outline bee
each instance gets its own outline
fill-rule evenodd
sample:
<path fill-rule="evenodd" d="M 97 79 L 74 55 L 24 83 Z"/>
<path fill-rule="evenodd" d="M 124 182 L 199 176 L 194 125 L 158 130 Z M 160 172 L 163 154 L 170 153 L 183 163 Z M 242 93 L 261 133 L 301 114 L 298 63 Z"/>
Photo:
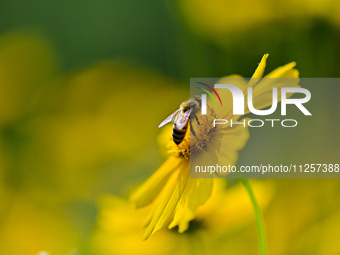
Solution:
<path fill-rule="evenodd" d="M 198 124 L 200 124 L 198 119 L 196 115 L 197 112 L 200 108 L 201 103 L 201 99 L 198 97 L 194 97 L 196 98 L 193 98 L 183 102 L 180 106 L 178 110 L 177 110 L 165 119 L 164 121 L 159 124 L 158 128 L 160 128 L 169 123 L 171 122 L 175 123 L 173 125 L 172 137 L 174 142 L 178 145 L 182 142 L 184 138 L 187 131 L 189 119 L 192 115 L 196 120 Z M 192 132 L 195 137 L 196 135 L 194 131 L 190 125 L 191 132 Z"/>

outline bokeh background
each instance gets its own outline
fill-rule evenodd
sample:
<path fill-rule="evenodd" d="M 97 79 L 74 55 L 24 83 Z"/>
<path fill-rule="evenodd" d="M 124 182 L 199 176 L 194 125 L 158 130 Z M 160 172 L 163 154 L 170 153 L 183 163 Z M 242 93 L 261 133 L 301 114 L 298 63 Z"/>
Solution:
<path fill-rule="evenodd" d="M 340 3 L 336 0 L 240 0 L 235 2 L 219 0 L 138 1 L 108 0 L 96 1 L 56 0 L 44 1 L 0 0 L 0 254 L 12 255 L 35 254 L 84 254 L 88 255 L 139 254 L 258 254 L 255 220 L 250 201 L 240 184 L 233 180 L 222 186 L 219 195 L 224 202 L 211 201 L 186 233 L 181 235 L 173 231 L 161 231 L 146 242 L 142 242 L 143 211 L 135 212 L 126 199 L 131 190 L 147 178 L 164 160 L 164 152 L 157 144 L 158 124 L 189 96 L 189 77 L 219 77 L 235 73 L 250 77 L 263 53 L 269 53 L 268 70 L 295 60 L 301 77 L 340 77 Z M 266 224 L 269 254 L 340 254 L 340 184 L 337 179 L 273 179 L 251 181 L 263 212 Z M 248 147 L 242 152 L 240 160 L 248 162 L 269 151 L 279 161 L 280 146 L 271 147 L 273 135 L 258 131 L 253 132 Z M 339 149 L 339 138 L 336 127 L 330 131 L 321 125 L 316 129 L 311 129 L 307 135 L 300 131 L 295 138 L 291 136 L 289 142 L 308 141 L 309 137 L 316 137 L 317 145 Z M 336 96 L 340 89 L 332 88 L 326 95 L 333 95 L 334 101 L 323 96 L 322 110 L 327 111 L 320 123 L 330 121 L 339 108 Z M 301 155 L 313 154 L 313 146 L 305 150 L 290 150 L 291 160 L 298 160 Z M 286 136 L 276 136 L 277 145 L 287 142 Z"/>

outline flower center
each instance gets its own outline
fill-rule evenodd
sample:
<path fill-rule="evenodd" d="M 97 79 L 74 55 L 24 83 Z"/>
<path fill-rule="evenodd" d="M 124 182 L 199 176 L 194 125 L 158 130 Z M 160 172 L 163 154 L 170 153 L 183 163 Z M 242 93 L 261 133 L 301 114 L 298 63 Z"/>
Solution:
<path fill-rule="evenodd" d="M 175 156 L 183 158 L 189 160 L 191 155 L 195 155 L 203 150 L 207 150 L 207 146 L 210 140 L 212 139 L 215 129 L 212 124 L 214 117 L 212 113 L 208 115 L 200 115 L 196 117 L 191 118 L 188 127 L 187 132 L 183 140 L 179 145 L 174 145 L 173 140 L 169 148 L 169 152 Z"/>

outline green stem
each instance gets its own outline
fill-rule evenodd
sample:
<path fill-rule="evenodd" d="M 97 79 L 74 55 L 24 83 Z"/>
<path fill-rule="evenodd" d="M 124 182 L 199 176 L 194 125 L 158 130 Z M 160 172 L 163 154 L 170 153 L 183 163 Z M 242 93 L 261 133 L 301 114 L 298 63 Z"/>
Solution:
<path fill-rule="evenodd" d="M 262 215 L 259 206 L 257 202 L 254 194 L 250 184 L 246 178 L 239 178 L 239 181 L 243 184 L 247 191 L 251 199 L 255 214 L 257 227 L 259 242 L 260 255 L 265 255 L 266 253 L 266 241 L 264 225 Z"/>

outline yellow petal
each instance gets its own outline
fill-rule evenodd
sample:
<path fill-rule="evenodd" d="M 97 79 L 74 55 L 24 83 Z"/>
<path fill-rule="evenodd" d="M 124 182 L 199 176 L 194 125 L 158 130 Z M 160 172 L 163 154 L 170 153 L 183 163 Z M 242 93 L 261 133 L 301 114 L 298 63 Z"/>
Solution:
<path fill-rule="evenodd" d="M 266 61 L 269 55 L 268 53 L 266 54 L 264 54 L 260 62 L 253 75 L 252 76 L 251 80 L 249 82 L 248 86 L 250 87 L 254 87 L 259 81 L 262 78 L 265 71 L 266 65 Z"/>
<path fill-rule="evenodd" d="M 279 88 L 282 87 L 299 87 L 299 74 L 298 70 L 294 69 L 296 62 L 292 62 L 276 69 L 262 79 L 255 87 L 253 93 L 253 104 L 256 109 L 262 109 L 272 105 L 272 89 L 275 87 Z M 282 90 L 278 89 L 278 101 L 282 100 L 281 99 L 281 91 Z"/>
<path fill-rule="evenodd" d="M 157 171 L 145 182 L 131 195 L 130 200 L 135 203 L 137 208 L 145 206 L 151 203 L 159 193 L 164 186 L 172 172 L 175 170 L 180 163 L 180 159 L 173 157 L 169 157 Z"/>
<path fill-rule="evenodd" d="M 212 107 L 218 116 L 221 116 L 221 118 L 227 119 L 231 118 L 232 114 L 233 104 L 233 97 L 231 91 L 230 91 L 226 89 L 217 88 L 216 90 L 220 96 L 223 104 L 223 106 L 220 106 L 216 107 L 212 106 Z M 245 92 L 248 86 L 248 84 L 247 79 L 246 79 L 239 75 L 231 75 L 222 78 L 218 80 L 217 84 L 232 84 L 240 89 Z"/>
<path fill-rule="evenodd" d="M 179 228 L 177 232 L 182 233 L 188 228 L 189 223 L 195 216 L 198 207 L 202 205 L 207 201 L 211 194 L 213 186 L 213 178 L 189 178 L 186 187 L 179 203 L 178 204 L 173 220 L 169 226 L 169 228 L 174 228 L 177 224 Z"/>
<path fill-rule="evenodd" d="M 186 161 L 182 161 L 182 165 L 172 174 L 167 183 L 158 196 L 155 202 L 154 207 L 149 217 L 150 221 L 145 234 L 144 239 L 145 240 L 151 235 L 165 226 L 174 212 L 179 200 L 181 197 L 186 186 L 189 175 L 189 161 L 184 160 Z"/>
<path fill-rule="evenodd" d="M 240 75 L 236 74 L 232 74 L 232 75 L 225 76 L 223 77 L 219 80 L 218 81 L 217 83 L 222 84 L 223 84 L 224 79 L 228 79 L 239 78 L 244 78 Z"/>
<path fill-rule="evenodd" d="M 296 62 L 292 62 L 277 68 L 264 77 L 265 78 L 297 78 L 299 77 L 299 73 L 298 70 L 294 69 L 292 69 L 296 66 Z"/>

